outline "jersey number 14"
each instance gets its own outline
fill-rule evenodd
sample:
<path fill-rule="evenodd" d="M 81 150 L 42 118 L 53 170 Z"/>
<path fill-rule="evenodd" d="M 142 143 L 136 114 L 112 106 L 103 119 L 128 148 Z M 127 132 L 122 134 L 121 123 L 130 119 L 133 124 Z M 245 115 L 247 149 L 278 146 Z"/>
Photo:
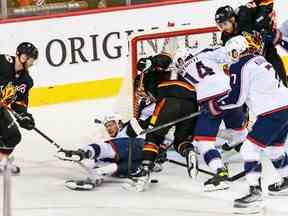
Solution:
<path fill-rule="evenodd" d="M 210 76 L 215 74 L 215 73 L 212 68 L 206 66 L 200 61 L 195 64 L 196 66 L 197 71 L 198 75 L 199 78 L 203 79 L 207 76 Z M 198 84 L 200 82 L 189 74 L 187 73 L 186 73 L 184 77 L 194 84 Z"/>

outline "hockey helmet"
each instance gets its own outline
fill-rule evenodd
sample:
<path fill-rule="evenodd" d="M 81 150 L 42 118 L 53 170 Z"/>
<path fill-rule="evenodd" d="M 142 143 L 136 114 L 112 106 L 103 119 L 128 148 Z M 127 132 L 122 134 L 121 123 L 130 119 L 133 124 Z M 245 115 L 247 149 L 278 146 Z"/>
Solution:
<path fill-rule="evenodd" d="M 118 114 L 114 113 L 110 113 L 108 114 L 107 114 L 104 118 L 102 122 L 103 124 L 104 125 L 109 122 L 111 121 L 115 121 L 119 127 L 119 123 L 122 122 L 122 117 Z"/>
<path fill-rule="evenodd" d="M 156 55 L 152 57 L 152 63 L 155 68 L 159 70 L 167 70 L 170 65 L 172 62 L 172 56 L 167 52 L 161 52 L 161 53 Z"/>
<path fill-rule="evenodd" d="M 39 54 L 38 50 L 32 43 L 28 42 L 23 42 L 19 44 L 16 51 L 16 53 L 19 57 L 22 54 L 24 54 L 36 60 L 37 59 Z"/>
<path fill-rule="evenodd" d="M 242 53 L 248 51 L 249 47 L 248 43 L 244 36 L 240 35 L 238 36 L 236 36 L 227 41 L 227 42 L 225 45 L 226 50 L 229 56 L 233 61 L 237 61 Z"/>
<path fill-rule="evenodd" d="M 235 16 L 235 12 L 233 8 L 231 6 L 228 5 L 218 8 L 215 14 L 215 22 L 219 24 L 224 22 Z"/>

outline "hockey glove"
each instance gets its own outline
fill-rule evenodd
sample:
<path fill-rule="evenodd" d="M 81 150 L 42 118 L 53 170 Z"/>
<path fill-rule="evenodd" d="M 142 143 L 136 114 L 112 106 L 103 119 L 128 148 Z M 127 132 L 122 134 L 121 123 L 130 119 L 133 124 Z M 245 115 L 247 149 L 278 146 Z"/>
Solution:
<path fill-rule="evenodd" d="M 35 125 L 35 122 L 33 117 L 32 114 L 28 113 L 29 112 L 25 112 L 20 114 L 19 118 L 17 118 L 17 122 L 19 123 L 20 127 L 24 128 L 28 130 L 30 130 L 34 129 Z"/>
<path fill-rule="evenodd" d="M 145 71 L 150 68 L 153 64 L 152 65 L 152 61 L 150 57 L 146 58 L 140 58 L 138 62 L 137 63 L 137 70 L 140 71 Z"/>
<path fill-rule="evenodd" d="M 206 112 L 211 118 L 218 118 L 222 116 L 222 111 L 219 106 L 217 101 L 215 100 L 212 100 L 208 101 L 208 110 L 207 108 Z"/>
<path fill-rule="evenodd" d="M 72 150 L 62 149 L 57 152 L 57 158 L 62 159 L 60 160 L 75 161 L 82 161 L 84 159 L 88 159 L 92 156 L 91 155 L 90 151 L 85 151 L 81 149 L 76 150 Z"/>

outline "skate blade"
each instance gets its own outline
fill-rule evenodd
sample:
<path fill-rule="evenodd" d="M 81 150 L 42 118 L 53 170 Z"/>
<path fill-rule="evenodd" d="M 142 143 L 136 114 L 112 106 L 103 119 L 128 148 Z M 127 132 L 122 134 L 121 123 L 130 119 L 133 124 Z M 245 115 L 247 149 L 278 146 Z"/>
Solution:
<path fill-rule="evenodd" d="M 247 206 L 245 207 L 240 205 L 234 204 L 234 212 L 233 212 L 234 214 L 243 215 L 258 214 L 262 214 L 264 211 L 264 203 L 263 205 L 255 206 L 251 206 L 247 207 Z"/>
<path fill-rule="evenodd" d="M 268 191 L 269 196 L 288 196 L 288 187 L 287 189 L 277 192 Z"/>
<path fill-rule="evenodd" d="M 208 185 L 204 186 L 204 192 L 212 192 L 220 190 L 226 190 L 230 188 L 230 185 L 224 182 L 220 182 L 220 184 L 216 186 L 214 185 Z"/>

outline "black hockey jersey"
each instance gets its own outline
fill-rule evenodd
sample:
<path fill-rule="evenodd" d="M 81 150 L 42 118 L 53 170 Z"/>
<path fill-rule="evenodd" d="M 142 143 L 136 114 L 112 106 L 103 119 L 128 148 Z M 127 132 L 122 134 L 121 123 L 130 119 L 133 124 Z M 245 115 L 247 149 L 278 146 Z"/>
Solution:
<path fill-rule="evenodd" d="M 11 83 L 16 89 L 16 94 L 15 99 L 12 103 L 10 107 L 18 113 L 26 112 L 27 111 L 28 103 L 29 91 L 33 86 L 33 80 L 29 74 L 29 72 L 24 70 L 24 69 L 20 71 L 16 72 L 15 69 L 15 57 L 13 56 L 0 54 L 0 89 L 4 88 L 8 83 Z"/>
<path fill-rule="evenodd" d="M 273 9 L 273 3 L 269 3 L 271 4 L 263 5 L 259 5 L 255 8 L 249 8 L 245 6 L 240 6 L 236 11 L 236 23 L 235 27 L 234 32 L 230 33 L 224 32 L 221 35 L 221 39 L 223 43 L 223 45 L 231 38 L 237 35 L 243 34 L 241 33 L 244 32 L 249 32 L 256 31 L 260 33 L 271 32 L 273 27 L 273 20 L 271 16 L 269 15 L 272 13 Z"/>

